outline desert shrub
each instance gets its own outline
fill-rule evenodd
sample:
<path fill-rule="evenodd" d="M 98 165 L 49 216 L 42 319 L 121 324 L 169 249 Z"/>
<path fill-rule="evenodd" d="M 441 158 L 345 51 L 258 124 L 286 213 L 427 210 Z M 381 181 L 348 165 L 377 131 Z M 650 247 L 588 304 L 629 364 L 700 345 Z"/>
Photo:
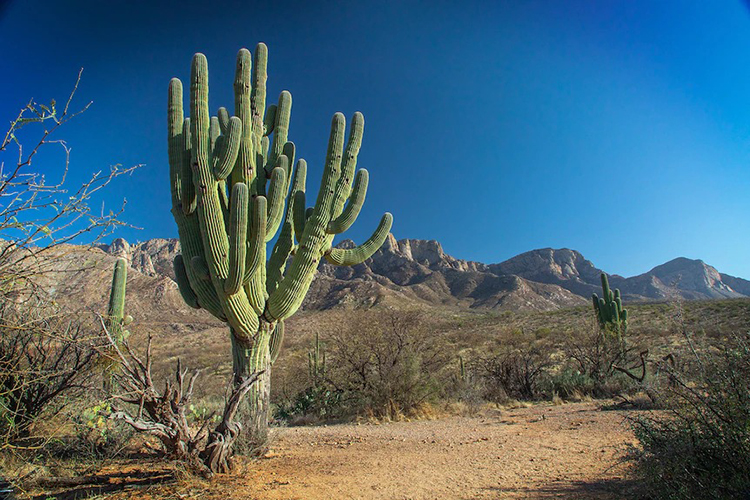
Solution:
<path fill-rule="evenodd" d="M 303 422 L 327 420 L 341 417 L 344 413 L 343 398 L 343 393 L 326 383 L 315 386 L 310 386 L 297 393 L 293 398 L 278 405 L 275 414 L 275 418 L 292 423 Z"/>
<path fill-rule="evenodd" d="M 539 346 L 519 345 L 515 343 L 503 348 L 498 352 L 481 357 L 473 364 L 484 389 L 483 396 L 487 401 L 501 403 L 510 399 L 527 400 L 537 399 L 543 395 L 543 381 L 552 362 L 550 351 Z"/>
<path fill-rule="evenodd" d="M 97 379 L 94 369 L 98 356 L 98 347 L 104 344 L 102 336 L 96 333 L 95 324 L 88 324 L 62 313 L 52 305 L 29 299 L 19 304 L 6 302 L 0 306 L 0 430 L 3 446 L 24 446 L 35 440 L 54 438 L 56 433 L 46 429 L 41 435 L 33 430 L 40 418 L 49 419 L 54 417 L 78 398 L 93 388 Z"/>
<path fill-rule="evenodd" d="M 663 369 L 669 374 L 670 384 L 662 391 L 661 398 L 665 411 L 632 419 L 635 434 L 643 449 L 634 455 L 637 461 L 637 470 L 652 497 L 660 499 L 750 499 L 750 335 L 734 335 L 720 349 L 696 349 L 689 338 L 692 360 L 690 370 L 678 370 L 665 363 Z"/>
<path fill-rule="evenodd" d="M 369 413 L 378 418 L 398 418 L 402 415 L 408 415 L 422 404 L 434 401 L 441 395 L 444 385 L 441 375 L 450 359 L 451 350 L 440 344 L 440 337 L 428 329 L 420 313 L 391 310 L 370 310 L 356 313 L 345 327 L 331 335 L 328 379 L 332 386 L 342 391 L 343 404 L 347 405 L 349 414 Z"/>
<path fill-rule="evenodd" d="M 563 363 L 556 374 L 551 377 L 549 382 L 553 391 L 563 397 L 574 394 L 598 397 L 609 397 L 637 390 L 640 384 L 635 379 L 641 375 L 638 370 L 645 366 L 647 351 L 640 351 L 634 346 L 629 346 L 625 339 L 609 328 L 591 325 L 591 327 L 576 331 L 565 338 L 563 342 L 563 349 L 567 362 Z"/>
<path fill-rule="evenodd" d="M 594 393 L 595 383 L 591 377 L 572 366 L 566 366 L 549 376 L 547 380 L 548 390 L 551 394 L 555 394 L 564 399 L 574 399 L 584 395 L 591 395 Z"/>

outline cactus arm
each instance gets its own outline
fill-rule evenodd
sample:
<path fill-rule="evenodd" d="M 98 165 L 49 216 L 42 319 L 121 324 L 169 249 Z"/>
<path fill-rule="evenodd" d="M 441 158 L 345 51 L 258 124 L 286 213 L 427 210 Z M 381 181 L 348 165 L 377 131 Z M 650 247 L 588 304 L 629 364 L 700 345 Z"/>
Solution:
<path fill-rule="evenodd" d="M 232 184 L 239 182 L 245 183 L 250 189 L 251 194 L 255 194 L 254 183 L 256 175 L 256 160 L 252 137 L 253 133 L 253 121 L 251 101 L 252 85 L 252 57 L 249 51 L 244 48 L 238 51 L 234 84 L 235 109 L 234 115 L 238 117 L 242 124 L 242 134 L 237 159 L 231 174 L 231 180 Z"/>
<path fill-rule="evenodd" d="M 620 322 L 619 311 L 615 302 L 610 302 L 611 308 L 611 317 L 614 323 L 617 324 Z"/>
<path fill-rule="evenodd" d="M 219 107 L 217 114 L 217 119 L 219 124 L 220 134 L 222 135 L 226 135 L 229 124 L 230 117 L 228 111 L 225 107 Z"/>
<path fill-rule="evenodd" d="M 345 203 L 350 194 L 352 182 L 354 178 L 358 155 L 361 147 L 364 129 L 364 118 L 361 112 L 356 112 L 352 119 L 349 137 L 343 159 L 340 176 L 337 180 L 331 211 L 331 217 L 336 218 L 341 214 Z"/>
<path fill-rule="evenodd" d="M 330 234 L 339 234 L 349 229 L 356 220 L 360 212 L 366 197 L 369 175 L 367 170 L 362 169 L 357 172 L 353 188 L 348 202 L 342 213 L 329 223 L 326 231 Z"/>
<path fill-rule="evenodd" d="M 213 168 L 216 178 L 221 181 L 225 180 L 230 174 L 238 156 L 239 151 L 242 127 L 242 123 L 240 119 L 236 117 L 231 117 L 227 129 L 227 134 L 221 137 L 224 140 L 218 141 L 212 158 L 214 164 Z"/>
<path fill-rule="evenodd" d="M 296 230 L 294 223 L 295 201 L 297 192 L 302 192 L 304 197 L 307 168 L 305 160 L 300 159 L 297 163 L 292 175 L 291 184 L 291 189 L 288 195 L 288 200 L 283 224 L 276 243 L 273 248 L 270 258 L 266 266 L 267 270 L 266 287 L 268 294 L 273 293 L 276 289 L 283 276 L 287 261 L 293 250 L 294 246 L 294 238 Z M 290 151 L 285 148 L 285 154 Z M 301 237 L 302 232 L 298 233 Z M 304 199 L 302 205 L 304 208 Z"/>
<path fill-rule="evenodd" d="M 176 216 L 176 211 L 182 212 L 182 181 L 183 173 L 182 168 L 185 143 L 183 133 L 184 119 L 183 102 L 183 92 L 181 80 L 174 78 L 170 82 L 168 92 L 168 152 L 170 171 L 170 188 L 172 203 L 172 213 Z"/>
<path fill-rule="evenodd" d="M 304 191 L 297 191 L 294 196 L 293 203 L 294 203 L 293 210 L 293 222 L 294 232 L 297 238 L 300 242 L 303 234 L 307 219 L 306 212 L 306 195 Z"/>
<path fill-rule="evenodd" d="M 610 285 L 609 287 L 608 279 L 606 274 L 602 273 L 601 275 L 601 279 L 603 294 L 603 298 L 608 301 L 612 299 L 611 294 Z"/>
<path fill-rule="evenodd" d="M 285 155 L 281 155 L 278 162 L 279 166 L 274 169 L 271 176 L 271 181 L 268 196 L 268 218 L 265 232 L 266 238 L 266 242 L 270 241 L 275 235 L 281 222 L 283 216 L 284 200 L 287 190 L 286 185 L 286 171 L 285 164 L 288 164 L 288 160 Z"/>
<path fill-rule="evenodd" d="M 229 230 L 229 273 L 226 281 L 224 285 L 224 292 L 231 295 L 235 294 L 240 290 L 245 274 L 246 253 L 247 249 L 248 207 L 248 189 L 246 185 L 242 183 L 237 183 L 232 187 L 231 202 L 231 208 Z"/>
<path fill-rule="evenodd" d="M 334 201 L 335 187 L 341 173 L 342 154 L 345 130 L 345 119 L 342 113 L 335 113 L 332 122 L 322 181 L 317 200 L 314 208 L 315 214 L 325 217 L 329 216 Z"/>
<path fill-rule="evenodd" d="M 359 264 L 363 262 L 369 258 L 381 247 L 389 233 L 392 226 L 393 217 L 390 213 L 386 213 L 381 219 L 380 223 L 370 238 L 363 244 L 354 248 L 348 249 L 331 248 L 325 253 L 325 257 L 328 262 L 334 265 L 341 266 L 349 266 Z"/>
<path fill-rule="evenodd" d="M 281 349 L 283 342 L 285 330 L 284 321 L 278 321 L 276 326 L 271 335 L 270 342 L 270 358 L 271 364 L 275 363 L 276 359 L 277 359 Z"/>
<path fill-rule="evenodd" d="M 255 50 L 255 57 L 254 62 L 255 70 L 252 88 L 251 99 L 251 109 L 254 116 L 259 116 L 262 124 L 266 103 L 267 62 L 268 56 L 268 50 L 266 45 L 262 43 L 257 43 Z M 263 127 L 253 132 L 259 135 L 263 134 Z"/>
<path fill-rule="evenodd" d="M 264 119 L 264 136 L 270 135 L 274 130 L 277 107 L 275 104 L 271 104 L 267 109 Z"/>
<path fill-rule="evenodd" d="M 287 91 L 282 91 L 280 95 L 275 114 L 275 122 L 274 126 L 273 139 L 266 161 L 266 173 L 270 176 L 272 170 L 276 165 L 277 159 L 282 154 L 283 146 L 287 143 L 292 103 L 292 95 Z"/>
<path fill-rule="evenodd" d="M 191 288 L 182 255 L 179 254 L 175 256 L 173 263 L 177 285 L 181 295 L 186 304 L 192 308 L 199 309 L 200 307 L 197 297 Z"/>
<path fill-rule="evenodd" d="M 186 215 L 182 205 L 187 201 L 182 190 L 185 185 L 190 186 L 194 192 L 190 167 L 191 159 L 191 147 L 190 118 L 183 118 L 183 90 L 181 81 L 175 78 L 170 81 L 169 88 L 168 111 L 168 133 L 170 178 L 172 202 L 172 213 L 178 228 L 178 232 L 184 257 L 184 265 L 191 289 L 197 298 L 197 303 L 217 317 L 224 321 L 225 317 L 214 288 L 210 283 L 199 278 L 188 264 L 194 255 L 203 255 L 203 248 L 198 220 L 196 214 Z M 184 177 L 187 172 L 188 177 Z"/>
<path fill-rule="evenodd" d="M 217 141 L 220 136 L 220 132 L 221 128 L 220 126 L 218 117 L 214 116 L 211 118 L 209 131 L 210 133 L 210 151 L 213 156 L 215 147 Z"/>
<path fill-rule="evenodd" d="M 266 301 L 264 267 L 266 255 L 265 232 L 267 217 L 267 199 L 262 196 L 258 196 L 253 200 L 250 238 L 248 242 L 249 248 L 244 282 L 247 296 L 251 306 L 257 314 L 261 314 Z"/>
<path fill-rule="evenodd" d="M 262 250 L 265 244 L 265 231 L 267 215 L 267 201 L 265 197 L 256 197 L 253 201 L 249 236 L 247 242 L 248 249 L 245 270 L 245 283 L 247 284 L 252 276 L 257 272 L 259 267 L 262 263 Z"/>
<path fill-rule="evenodd" d="M 183 135 L 185 143 L 183 155 L 181 181 L 181 201 L 183 213 L 188 216 L 194 214 L 196 207 L 196 198 L 195 187 L 193 183 L 191 164 L 192 164 L 192 127 L 190 118 L 185 118 L 183 128 Z"/>
<path fill-rule="evenodd" d="M 592 296 L 592 300 L 596 318 L 598 323 L 601 325 L 602 324 L 602 320 L 601 313 L 599 306 L 599 298 L 598 296 L 595 292 Z"/>
<path fill-rule="evenodd" d="M 287 180 L 291 180 L 291 171 L 294 164 L 296 151 L 296 147 L 294 143 L 288 140 L 284 145 L 282 151 L 282 155 L 287 157 L 288 161 L 287 160 L 285 171 Z M 287 190 L 291 186 L 287 185 Z"/>
<path fill-rule="evenodd" d="M 127 276 L 127 264 L 124 258 L 118 258 L 114 268 L 107 314 L 110 319 L 118 324 L 122 322 L 124 315 L 125 295 Z"/>

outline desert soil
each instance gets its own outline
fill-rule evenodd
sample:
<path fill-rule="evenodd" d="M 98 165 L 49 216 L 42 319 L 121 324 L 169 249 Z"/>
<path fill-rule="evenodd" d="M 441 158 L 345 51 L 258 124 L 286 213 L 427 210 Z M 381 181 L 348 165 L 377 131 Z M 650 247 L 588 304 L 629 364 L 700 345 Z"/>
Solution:
<path fill-rule="evenodd" d="M 232 476 L 220 476 L 208 482 L 182 481 L 119 492 L 109 498 L 159 499 L 163 498 L 288 500 L 391 499 L 405 500 L 440 499 L 620 499 L 629 497 L 634 485 L 627 480 L 629 466 L 621 461 L 629 446 L 636 442 L 621 411 L 603 411 L 598 403 L 577 403 L 554 406 L 549 404 L 503 410 L 493 410 L 476 417 L 449 417 L 440 419 L 376 424 L 352 424 L 274 429 L 273 447 L 266 458 L 244 464 Z"/>

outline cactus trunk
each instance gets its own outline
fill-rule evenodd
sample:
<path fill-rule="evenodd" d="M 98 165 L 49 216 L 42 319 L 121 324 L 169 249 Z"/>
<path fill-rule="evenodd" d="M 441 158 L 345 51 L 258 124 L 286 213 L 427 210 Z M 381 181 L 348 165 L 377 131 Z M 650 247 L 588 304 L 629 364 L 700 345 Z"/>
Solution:
<path fill-rule="evenodd" d="M 243 412 L 246 441 L 250 448 L 257 453 L 262 453 L 265 449 L 267 441 L 267 424 L 270 417 L 270 386 L 271 372 L 270 333 L 258 331 L 257 342 L 245 342 L 241 340 L 232 332 L 232 346 L 234 385 L 240 385 L 242 381 L 256 373 L 262 373 L 250 389 L 246 397 L 247 401 L 246 407 Z"/>
<path fill-rule="evenodd" d="M 366 170 L 355 171 L 364 128 L 364 117 L 355 112 L 347 141 L 343 114 L 334 114 L 321 187 L 314 207 L 305 207 L 306 164 L 303 159 L 294 164 L 295 146 L 288 139 L 292 99 L 288 91 L 282 92 L 276 105 L 266 107 L 267 49 L 264 44 L 257 45 L 254 62 L 246 48 L 238 52 L 234 85 L 236 117 L 219 107 L 217 117 L 210 117 L 208 103 L 208 63 L 201 53 L 193 57 L 190 90 L 190 119 L 184 116 L 182 83 L 176 78 L 169 83 L 168 136 L 172 212 L 177 225 L 183 253 L 175 259 L 175 273 L 182 297 L 191 307 L 202 308 L 230 325 L 235 385 L 239 386 L 254 373 L 263 372 L 247 398 L 249 409 L 245 429 L 249 430 L 251 443 L 262 444 L 267 433 L 271 366 L 279 353 L 283 339 L 283 321 L 299 309 L 323 257 L 335 265 L 354 265 L 368 259 L 383 243 L 392 226 L 392 214 L 386 213 L 372 236 L 363 245 L 349 249 L 333 248 L 333 237 L 349 228 L 355 221 L 364 201 L 369 178 Z M 281 227 L 280 233 L 268 260 L 266 245 Z"/>

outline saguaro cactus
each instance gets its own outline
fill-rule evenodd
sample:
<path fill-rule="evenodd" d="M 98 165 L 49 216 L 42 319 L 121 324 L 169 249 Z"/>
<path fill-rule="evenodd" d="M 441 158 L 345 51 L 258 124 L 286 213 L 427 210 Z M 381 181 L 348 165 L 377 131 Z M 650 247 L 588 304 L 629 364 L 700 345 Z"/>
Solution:
<path fill-rule="evenodd" d="M 127 264 L 124 258 L 119 258 L 116 262 L 114 267 L 108 307 L 106 319 L 106 325 L 113 341 L 119 343 L 126 339 L 130 333 L 122 328 L 127 325 L 132 321 L 132 316 L 124 314 L 125 304 L 125 297 L 127 277 Z"/>
<path fill-rule="evenodd" d="M 115 263 L 112 279 L 107 314 L 104 320 L 105 325 L 113 343 L 112 349 L 109 353 L 105 353 L 102 359 L 103 384 L 105 391 L 109 392 L 111 388 L 111 379 L 117 362 L 117 358 L 112 351 L 129 336 L 129 332 L 123 328 L 132 321 L 132 316 L 124 314 L 125 306 L 125 299 L 127 276 L 127 264 L 124 258 L 119 258 Z"/>
<path fill-rule="evenodd" d="M 348 229 L 357 217 L 365 197 L 368 179 L 367 170 L 355 171 L 364 128 L 363 114 L 355 112 L 345 148 L 345 119 L 341 113 L 334 114 L 322 182 L 315 205 L 308 209 L 305 204 L 306 162 L 300 159 L 294 168 L 295 145 L 287 140 L 292 101 L 290 92 L 282 91 L 277 104 L 266 107 L 267 49 L 264 44 L 257 45 L 253 64 L 250 52 L 244 48 L 238 52 L 234 88 L 235 102 L 234 117 L 220 107 L 216 117 L 209 117 L 207 60 L 203 54 L 193 56 L 190 89 L 190 118 L 184 118 L 182 82 L 174 77 L 169 84 L 168 135 L 172 209 L 183 251 L 174 261 L 176 278 L 183 298 L 192 307 L 205 309 L 230 325 L 235 382 L 239 384 L 254 372 L 264 372 L 248 395 L 250 410 L 249 426 L 253 441 L 260 445 L 266 438 L 271 363 L 280 349 L 283 321 L 295 313 L 307 293 L 321 257 L 336 265 L 352 265 L 368 259 L 383 243 L 392 226 L 392 214 L 386 213 L 372 236 L 363 245 L 347 250 L 332 247 L 333 236 Z M 281 227 L 280 234 L 267 261 L 266 245 Z"/>
<path fill-rule="evenodd" d="M 608 279 L 606 274 L 602 273 L 601 277 L 603 297 L 599 298 L 597 294 L 593 294 L 592 299 L 595 313 L 598 321 L 601 328 L 609 328 L 617 333 L 620 337 L 626 333 L 627 325 L 627 310 L 622 307 L 621 293 L 619 289 L 612 291 L 609 285 Z"/>
<path fill-rule="evenodd" d="M 326 357 L 325 353 L 321 348 L 319 335 L 316 331 L 314 348 L 308 352 L 308 375 L 309 379 L 313 385 L 313 387 L 317 387 L 325 380 L 326 374 Z"/>

